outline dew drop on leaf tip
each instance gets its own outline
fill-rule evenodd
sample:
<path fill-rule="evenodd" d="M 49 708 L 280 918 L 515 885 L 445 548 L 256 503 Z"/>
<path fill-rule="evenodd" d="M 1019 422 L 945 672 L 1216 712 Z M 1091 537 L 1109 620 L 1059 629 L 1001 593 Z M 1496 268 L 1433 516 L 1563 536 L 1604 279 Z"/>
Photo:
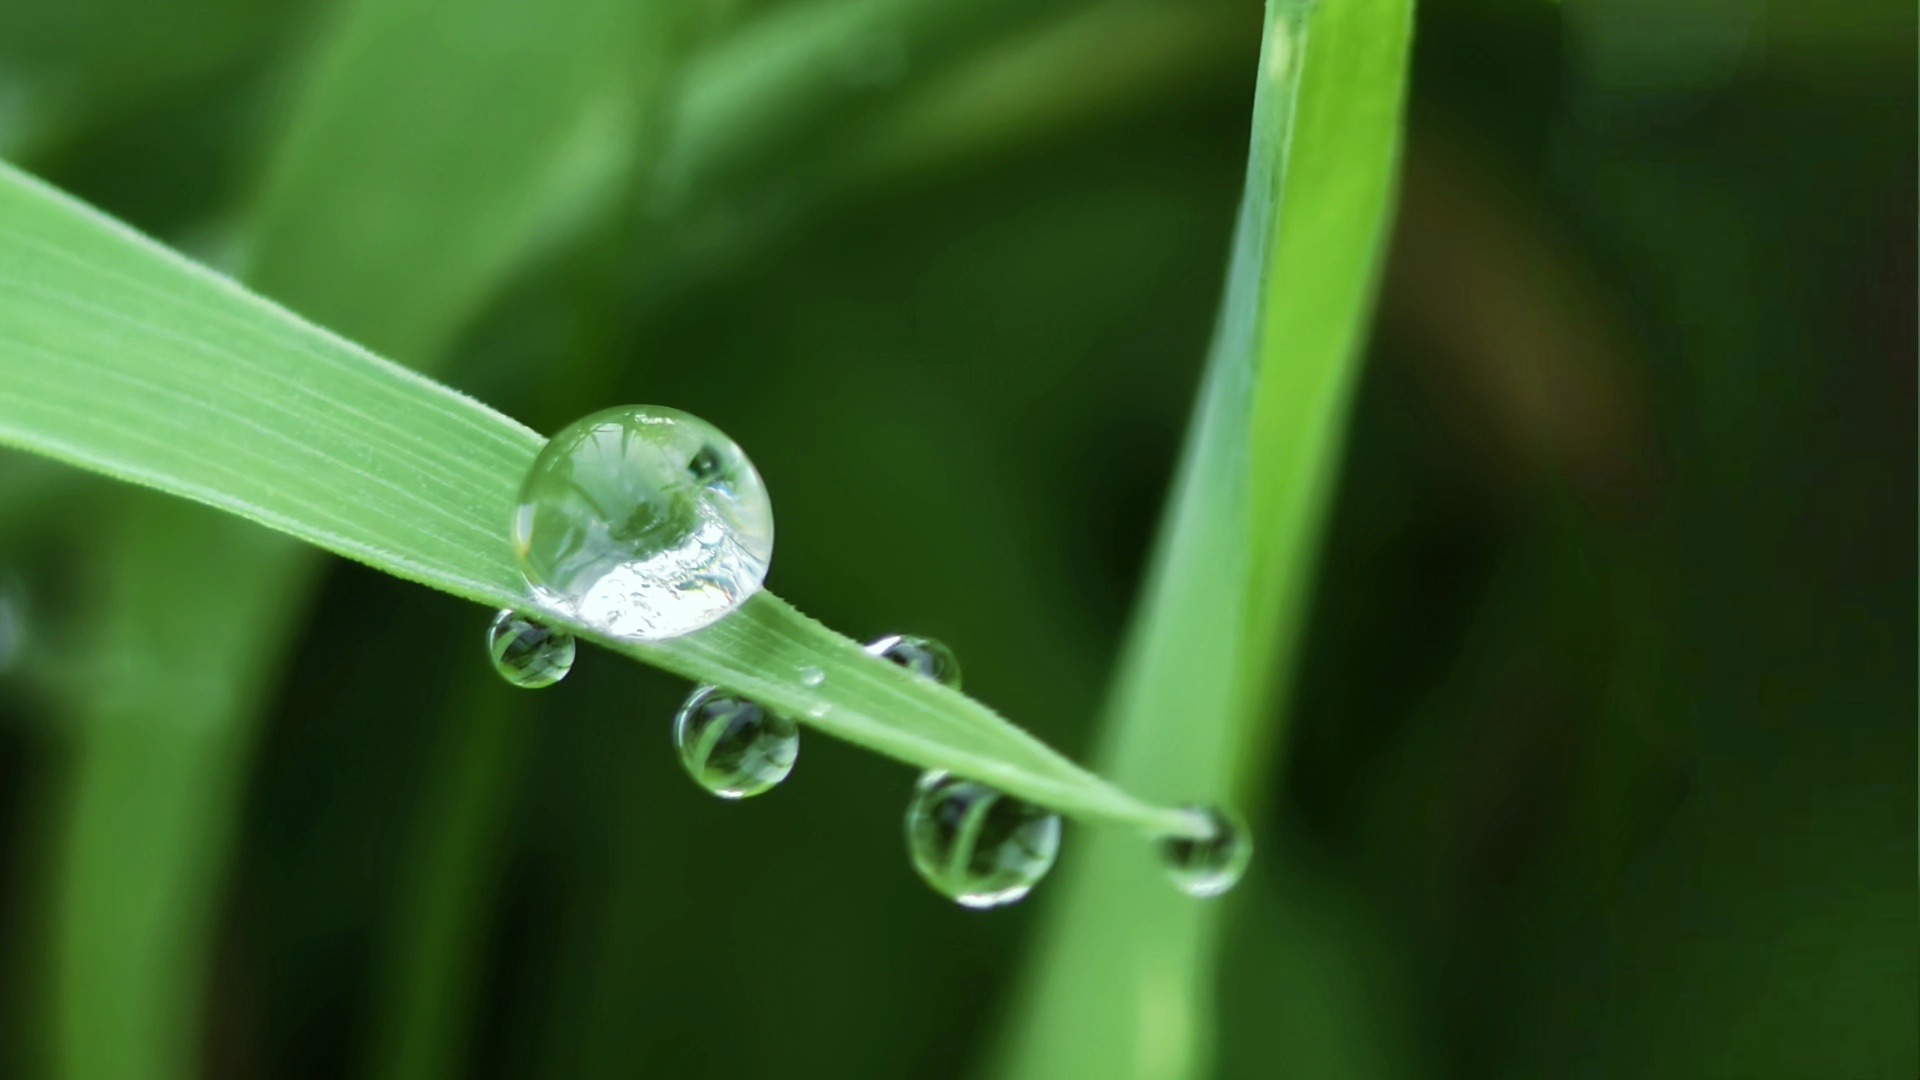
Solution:
<path fill-rule="evenodd" d="M 541 449 L 522 485 L 511 523 L 511 537 L 524 577 L 542 603 L 608 635 L 626 640 L 661 640 L 701 629 L 735 610 L 762 587 L 771 559 L 774 533 L 771 503 L 761 477 L 740 447 L 707 421 L 672 408 L 638 405 L 598 411 L 561 429 Z"/>
<path fill-rule="evenodd" d="M 1177 888 L 1191 896 L 1204 898 L 1217 896 L 1231 889 L 1242 877 L 1251 857 L 1252 849 L 1251 835 L 1244 822 L 1223 807 L 1191 804 L 1181 808 L 1204 824 L 1205 834 L 1199 837 L 1168 835 L 1157 840 L 1158 853 L 1167 876 Z"/>

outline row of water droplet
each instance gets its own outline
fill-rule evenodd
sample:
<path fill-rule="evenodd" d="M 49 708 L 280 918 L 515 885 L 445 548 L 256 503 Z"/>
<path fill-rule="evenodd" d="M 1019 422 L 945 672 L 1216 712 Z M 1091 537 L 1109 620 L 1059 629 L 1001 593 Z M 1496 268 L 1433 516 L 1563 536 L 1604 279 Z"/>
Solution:
<path fill-rule="evenodd" d="M 907 808 L 905 828 L 910 857 L 918 873 L 937 890 L 969 908 L 995 907 L 1019 900 L 1052 868 L 1060 844 L 1060 816 L 983 784 L 935 770 L 920 777 Z M 672 738 L 684 768 L 697 784 L 723 799 L 738 800 L 766 793 L 786 779 L 795 766 L 801 737 L 796 721 L 715 685 L 697 687 L 673 717 Z M 1161 858 L 1172 881 L 1191 896 L 1215 896 L 1231 887 L 1243 871 L 1251 851 L 1246 830 L 1219 808 L 1190 807 L 1199 836 L 1166 836 L 1159 841 Z M 576 651 L 572 636 L 503 610 L 489 629 L 489 650 L 499 674 L 518 687 L 550 686 L 569 671 Z M 933 639 L 893 634 L 868 644 L 869 653 L 957 689 L 961 670 L 951 651 Z M 817 687 L 824 679 L 816 668 L 801 674 L 803 684 Z"/>
<path fill-rule="evenodd" d="M 616 638 L 656 641 L 697 630 L 730 613 L 760 588 L 772 556 L 773 520 L 765 485 L 742 450 L 711 424 L 676 410 L 637 405 L 597 413 L 564 428 L 540 452 L 521 490 L 510 533 L 529 587 L 544 606 Z M 935 770 L 920 776 L 906 810 L 905 831 L 912 864 L 930 886 L 967 907 L 992 908 L 1022 899 L 1055 862 L 1062 830 L 1059 815 L 978 782 Z M 684 767 L 698 784 L 722 798 L 738 800 L 767 792 L 788 777 L 798 757 L 799 731 L 794 719 L 715 686 L 701 686 L 690 695 L 673 719 L 673 739 Z M 1189 806 L 1186 829 L 1157 839 L 1160 858 L 1173 883 L 1192 896 L 1216 896 L 1236 883 L 1250 858 L 1250 838 L 1243 825 L 1221 808 Z M 489 629 L 488 646 L 495 667 L 510 684 L 527 688 L 548 687 L 568 674 L 577 652 L 572 635 L 510 610 L 498 613 Z M 868 653 L 957 690 L 961 669 L 952 652 L 934 639 L 893 634 L 869 643 Z M 797 673 L 802 686 L 819 687 L 826 675 L 811 666 Z"/>

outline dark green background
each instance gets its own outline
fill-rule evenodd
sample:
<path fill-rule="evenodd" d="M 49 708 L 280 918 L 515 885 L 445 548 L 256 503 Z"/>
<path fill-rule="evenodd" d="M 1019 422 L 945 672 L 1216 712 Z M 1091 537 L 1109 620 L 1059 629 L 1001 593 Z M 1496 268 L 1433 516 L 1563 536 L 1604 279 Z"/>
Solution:
<path fill-rule="evenodd" d="M 1284 763 L 1273 763 L 1258 860 L 1227 921 L 1220 1072 L 1230 1077 L 1911 1077 L 1915 1075 L 1915 15 L 1907 3 L 1429 1 L 1419 12 L 1401 214 L 1316 599 Z M 529 267 L 466 333 L 447 380 L 544 431 L 613 401 L 665 402 L 714 420 L 752 452 L 778 509 L 777 592 L 848 634 L 932 633 L 960 653 L 969 690 L 1068 752 L 1084 758 L 1210 331 L 1245 150 L 1257 6 L 1211 3 L 1208 42 L 1137 92 L 774 212 L 785 173 L 768 167 L 712 219 L 671 228 L 631 214 Z M 813 736 L 790 783 L 762 800 L 722 805 L 685 781 L 666 736 L 683 683 L 592 650 L 554 690 L 516 694 L 485 669 L 484 611 L 336 562 L 264 722 L 222 897 L 204 1037 L 210 1075 L 317 1078 L 366 1072 L 379 1062 L 423 932 L 444 935 L 452 1072 L 491 1076 L 963 1076 L 980 1065 L 1046 889 L 1024 907 L 982 916 L 944 904 L 911 875 L 898 834 L 910 773 L 886 760 Z M 0 2 L 0 155 L 204 258 L 228 250 L 324 4 Z M 61 647 L 96 575 L 89 538 L 133 492 L 1 459 L 0 564 L 26 614 L 31 661 L 0 677 L 1 1075 L 36 1075 L 47 1063 L 40 952 L 68 742 Z M 462 884 L 419 926 L 412 896 L 439 872 Z M 665 235 L 677 246 L 662 266 L 632 254 Z"/>

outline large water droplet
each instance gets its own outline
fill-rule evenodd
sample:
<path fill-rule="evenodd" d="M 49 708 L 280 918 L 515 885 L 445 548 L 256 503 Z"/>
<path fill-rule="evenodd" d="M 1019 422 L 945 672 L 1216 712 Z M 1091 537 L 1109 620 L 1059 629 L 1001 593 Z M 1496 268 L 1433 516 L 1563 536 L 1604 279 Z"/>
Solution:
<path fill-rule="evenodd" d="M 519 687 L 533 689 L 545 687 L 557 682 L 569 672 L 576 655 L 575 640 L 570 633 L 553 629 L 510 610 L 502 610 L 494 618 L 488 630 L 488 650 L 495 669 L 510 683 Z"/>
<path fill-rule="evenodd" d="M 941 642 L 930 638 L 907 635 L 891 635 L 871 641 L 864 647 L 869 654 L 888 660 L 910 671 L 955 689 L 961 686 L 961 670 L 956 655 Z"/>
<path fill-rule="evenodd" d="M 906 813 L 906 837 L 914 868 L 936 890 L 970 908 L 989 908 L 1012 903 L 1024 897 L 1053 864 L 1059 847 L 1060 819 L 1056 814 L 1021 801 L 985 785 L 937 771 L 925 773 L 918 782 Z"/>
<path fill-rule="evenodd" d="M 1183 808 L 1200 822 L 1206 833 L 1204 837 L 1167 836 L 1158 840 L 1160 855 L 1169 879 L 1184 892 L 1194 897 L 1213 897 L 1228 891 L 1240 880 L 1250 860 L 1252 851 L 1251 835 L 1243 822 L 1222 807 L 1190 805 Z"/>
<path fill-rule="evenodd" d="M 696 689 L 677 713 L 672 734 L 683 763 L 695 782 L 723 798 L 738 799 L 762 793 L 782 782 L 792 770 L 799 748 L 799 731 L 794 721 L 772 713 L 758 704 L 708 685 Z"/>
<path fill-rule="evenodd" d="M 736 609 L 761 587 L 773 552 L 773 518 L 763 480 L 738 446 L 712 425 L 684 412 L 656 406 L 627 406 L 599 412 L 571 424 L 548 440 L 524 481 L 512 523 L 512 537 L 524 575 L 543 602 L 615 637 L 640 640 L 670 638 L 707 626 Z"/>

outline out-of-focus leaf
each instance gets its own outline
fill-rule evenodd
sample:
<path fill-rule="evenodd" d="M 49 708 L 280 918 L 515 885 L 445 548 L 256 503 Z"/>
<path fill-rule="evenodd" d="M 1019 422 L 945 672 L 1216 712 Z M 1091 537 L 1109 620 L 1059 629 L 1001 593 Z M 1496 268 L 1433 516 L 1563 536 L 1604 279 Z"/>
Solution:
<path fill-rule="evenodd" d="M 180 0 L 162 5 L 126 0 L 71 0 L 55 4 L 19 3 L 0 5 L 0 153 L 15 158 L 43 152 L 130 111 L 151 108 L 155 100 L 190 91 L 250 62 L 280 27 L 303 11 L 303 3 L 263 4 L 242 0 Z"/>
<path fill-rule="evenodd" d="M 919 78 L 1011 29 L 1036 24 L 1085 0 L 832 0 L 781 6 L 697 58 L 687 72 L 685 92 L 678 98 L 662 164 L 662 187 L 669 198 L 693 194 L 690 187 L 754 171 L 755 163 L 794 158 L 796 150 L 865 113 L 885 108 L 902 82 Z"/>
<path fill-rule="evenodd" d="M 359 0 L 324 53 L 301 110 L 272 166 L 251 241 L 252 257 L 242 276 L 261 293 L 298 306 L 304 315 L 415 366 L 436 364 L 463 324 L 520 261 L 606 209 L 630 181 L 667 74 L 666 55 L 674 30 L 667 5 L 636 5 L 617 0 L 573 0 L 537 14 L 510 0 Z"/>

